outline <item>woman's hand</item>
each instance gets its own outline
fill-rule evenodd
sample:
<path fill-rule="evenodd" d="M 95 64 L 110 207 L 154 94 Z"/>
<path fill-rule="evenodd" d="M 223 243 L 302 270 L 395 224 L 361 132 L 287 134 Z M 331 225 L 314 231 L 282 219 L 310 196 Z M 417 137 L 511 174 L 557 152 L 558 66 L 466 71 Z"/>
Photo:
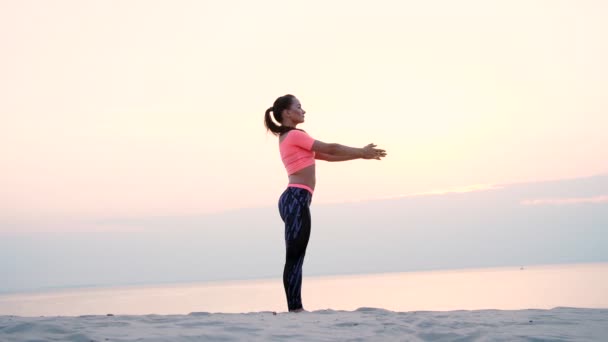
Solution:
<path fill-rule="evenodd" d="M 365 159 L 375 159 L 380 160 L 381 158 L 386 156 L 386 154 L 385 150 L 381 149 L 377 149 L 375 144 L 371 143 L 370 143 L 363 148 L 363 154 L 362 158 Z"/>

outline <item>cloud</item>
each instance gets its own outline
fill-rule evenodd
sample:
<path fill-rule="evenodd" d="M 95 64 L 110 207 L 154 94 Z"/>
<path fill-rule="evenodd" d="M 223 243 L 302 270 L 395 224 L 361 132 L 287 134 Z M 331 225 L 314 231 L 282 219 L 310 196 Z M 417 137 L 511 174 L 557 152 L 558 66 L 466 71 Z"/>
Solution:
<path fill-rule="evenodd" d="M 529 199 L 521 201 L 521 205 L 567 205 L 574 204 L 597 203 L 608 203 L 608 195 L 602 195 L 600 196 L 591 197 L 565 198 L 556 198 L 534 199 Z"/>
<path fill-rule="evenodd" d="M 453 187 L 429 191 L 404 194 L 391 195 L 374 197 L 354 198 L 350 200 L 344 200 L 336 201 L 336 203 L 344 203 L 365 202 L 379 200 L 387 200 L 404 198 L 411 197 L 417 197 L 431 195 L 444 195 L 456 193 L 463 193 L 483 191 L 492 190 L 503 189 L 504 186 L 493 184 L 476 184 L 472 185 L 458 186 Z"/>

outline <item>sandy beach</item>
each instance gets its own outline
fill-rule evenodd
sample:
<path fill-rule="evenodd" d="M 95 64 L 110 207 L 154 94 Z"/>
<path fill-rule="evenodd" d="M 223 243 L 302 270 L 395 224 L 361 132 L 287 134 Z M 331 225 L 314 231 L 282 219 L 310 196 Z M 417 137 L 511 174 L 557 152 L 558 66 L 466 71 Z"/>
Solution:
<path fill-rule="evenodd" d="M 185 315 L 98 315 L 38 317 L 0 316 L 0 341 L 12 342 L 33 341 L 76 341 L 80 342 L 101 341 L 279 341 L 291 340 L 302 341 L 605 341 L 608 337 L 608 309 L 590 309 L 560 307 L 549 310 L 480 310 L 395 312 L 376 308 L 362 308 L 352 311 L 321 310 L 296 314 L 283 312 L 276 313 L 269 311 L 236 314 L 195 312 Z"/>

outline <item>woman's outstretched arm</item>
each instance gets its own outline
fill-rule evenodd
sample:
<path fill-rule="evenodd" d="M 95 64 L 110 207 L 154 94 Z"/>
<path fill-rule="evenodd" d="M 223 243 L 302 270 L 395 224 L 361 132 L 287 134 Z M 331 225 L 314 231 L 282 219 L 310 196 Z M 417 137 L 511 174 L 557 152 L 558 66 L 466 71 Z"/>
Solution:
<path fill-rule="evenodd" d="M 380 160 L 380 158 L 387 156 L 385 150 L 374 148 L 377 146 L 373 143 L 361 148 L 351 147 L 335 143 L 326 143 L 316 140 L 315 140 L 311 148 L 315 153 L 320 155 L 317 159 L 332 161 L 341 161 L 357 159 L 375 159 Z"/>

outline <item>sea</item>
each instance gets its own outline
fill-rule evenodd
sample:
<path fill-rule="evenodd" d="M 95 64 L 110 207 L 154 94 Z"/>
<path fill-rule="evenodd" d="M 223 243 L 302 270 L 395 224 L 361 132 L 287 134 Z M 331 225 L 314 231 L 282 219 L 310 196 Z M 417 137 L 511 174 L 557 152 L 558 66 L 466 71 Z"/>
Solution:
<path fill-rule="evenodd" d="M 494 310 L 545 309 L 560 307 L 593 308 L 608 308 L 608 263 L 583 263 L 578 264 L 529 265 L 521 266 L 422 271 L 412 272 L 325 276 L 307 276 L 304 269 L 302 296 L 305 309 L 309 311 L 323 310 L 350 311 L 362 308 L 380 308 L 397 312 L 412 311 Z M 104 287 L 58 289 L 50 291 L 0 294 L 0 315 L 33 316 L 126 315 L 173 314 L 186 314 L 194 312 L 225 313 L 241 313 L 270 311 L 287 312 L 286 299 L 281 278 L 269 279 Z"/>

